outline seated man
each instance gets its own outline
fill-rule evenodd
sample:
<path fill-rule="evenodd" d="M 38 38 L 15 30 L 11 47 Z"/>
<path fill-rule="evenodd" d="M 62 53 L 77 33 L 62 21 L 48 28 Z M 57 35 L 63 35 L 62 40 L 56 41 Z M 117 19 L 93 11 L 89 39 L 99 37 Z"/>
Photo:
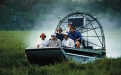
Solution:
<path fill-rule="evenodd" d="M 64 33 L 64 38 L 62 42 L 62 46 L 65 47 L 70 47 L 75 48 L 75 44 L 73 40 L 69 38 L 67 33 Z"/>
<path fill-rule="evenodd" d="M 49 43 L 49 47 L 61 47 L 61 40 L 57 38 L 56 39 L 56 34 L 51 34 L 52 39 L 50 39 Z"/>
<path fill-rule="evenodd" d="M 58 28 L 56 35 L 56 37 L 62 41 L 63 39 L 62 28 Z"/>
<path fill-rule="evenodd" d="M 68 23 L 68 28 L 66 29 L 66 33 L 68 33 L 71 29 L 72 23 Z"/>
<path fill-rule="evenodd" d="M 80 44 L 81 42 L 80 41 L 82 40 L 82 36 L 80 32 L 76 31 L 74 26 L 72 26 L 70 31 L 68 32 L 68 36 L 72 39 L 74 40 L 76 47 L 76 48 L 80 48 Z"/>
<path fill-rule="evenodd" d="M 40 36 L 40 38 L 37 42 L 37 48 L 39 48 L 48 47 L 49 43 L 49 41 L 45 39 L 46 37 L 46 36 L 43 32 Z"/>

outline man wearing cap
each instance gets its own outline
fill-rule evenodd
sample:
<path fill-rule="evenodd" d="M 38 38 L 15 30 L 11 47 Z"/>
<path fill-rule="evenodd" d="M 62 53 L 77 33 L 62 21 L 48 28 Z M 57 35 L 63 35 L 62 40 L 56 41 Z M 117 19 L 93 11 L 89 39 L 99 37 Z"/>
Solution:
<path fill-rule="evenodd" d="M 80 42 L 81 44 L 80 40 L 82 40 L 82 36 L 80 32 L 76 31 L 74 26 L 71 26 L 71 29 L 68 34 L 69 37 L 74 40 L 76 47 L 76 48 L 80 48 Z"/>
<path fill-rule="evenodd" d="M 48 47 L 49 45 L 49 41 L 45 39 L 46 37 L 47 36 L 43 33 L 41 33 L 40 38 L 37 42 L 37 48 L 39 48 Z"/>
<path fill-rule="evenodd" d="M 73 40 L 69 38 L 67 33 L 64 33 L 64 38 L 62 42 L 62 46 L 64 47 L 68 47 L 75 48 L 75 44 Z"/>
<path fill-rule="evenodd" d="M 61 47 L 61 40 L 57 38 L 56 39 L 56 34 L 54 33 L 50 35 L 52 36 L 50 37 L 52 37 L 49 42 L 49 47 Z"/>

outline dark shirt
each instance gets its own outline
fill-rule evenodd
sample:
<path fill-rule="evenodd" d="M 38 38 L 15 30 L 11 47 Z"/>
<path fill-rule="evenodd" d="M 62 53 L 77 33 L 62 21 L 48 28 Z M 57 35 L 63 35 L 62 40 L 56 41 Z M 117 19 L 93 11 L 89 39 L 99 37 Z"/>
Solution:
<path fill-rule="evenodd" d="M 68 35 L 71 39 L 75 40 L 79 38 L 82 39 L 82 36 L 80 32 L 76 31 L 75 30 L 73 34 L 70 30 L 68 33 Z"/>
<path fill-rule="evenodd" d="M 56 37 L 62 41 L 64 36 L 62 35 L 64 34 L 60 34 L 56 33 Z"/>

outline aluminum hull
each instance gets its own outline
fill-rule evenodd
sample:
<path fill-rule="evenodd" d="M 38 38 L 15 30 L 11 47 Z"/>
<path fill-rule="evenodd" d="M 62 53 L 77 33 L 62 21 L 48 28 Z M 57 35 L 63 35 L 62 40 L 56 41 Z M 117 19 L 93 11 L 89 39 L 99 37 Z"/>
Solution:
<path fill-rule="evenodd" d="M 60 62 L 64 60 L 68 60 L 69 59 L 68 56 L 74 56 L 79 55 L 80 58 L 91 57 L 96 57 L 100 58 L 106 55 L 107 54 L 103 51 L 105 50 L 99 49 L 83 49 L 69 48 L 65 48 L 61 47 L 59 48 L 27 48 L 25 49 L 26 55 L 30 63 L 35 64 L 44 65 L 48 64 L 52 64 L 56 62 Z"/>

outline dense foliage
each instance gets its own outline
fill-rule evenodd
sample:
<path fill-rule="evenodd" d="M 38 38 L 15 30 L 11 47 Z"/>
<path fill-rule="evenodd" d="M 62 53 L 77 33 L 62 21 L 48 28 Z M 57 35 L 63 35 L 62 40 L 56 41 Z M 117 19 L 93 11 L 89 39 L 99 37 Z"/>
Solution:
<path fill-rule="evenodd" d="M 35 20 L 43 21 L 50 13 L 56 9 L 62 8 L 60 9 L 66 10 L 65 12 L 79 11 L 83 12 L 94 13 L 96 14 L 109 12 L 109 15 L 112 16 L 118 17 L 121 16 L 121 8 L 120 10 L 121 4 L 121 0 L 53 0 L 55 1 L 51 0 L 1 0 L 0 3 L 0 29 L 10 30 L 21 29 L 25 29 L 27 27 L 31 28 L 36 25 L 34 25 Z M 58 11 L 58 10 L 54 12 L 58 13 L 61 12 L 62 14 L 62 11 Z M 53 14 L 54 16 L 54 13 Z"/>

